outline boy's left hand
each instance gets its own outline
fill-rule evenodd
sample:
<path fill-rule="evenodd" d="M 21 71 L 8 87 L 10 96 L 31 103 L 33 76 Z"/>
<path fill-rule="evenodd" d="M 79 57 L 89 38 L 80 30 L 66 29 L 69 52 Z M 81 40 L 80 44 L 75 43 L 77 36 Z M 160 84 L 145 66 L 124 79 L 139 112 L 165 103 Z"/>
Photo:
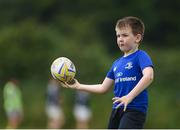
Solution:
<path fill-rule="evenodd" d="M 118 103 L 119 101 L 119 103 L 116 108 L 118 108 L 123 105 L 124 105 L 124 111 L 126 111 L 127 105 L 133 100 L 131 98 L 126 95 L 127 96 L 124 96 L 120 98 L 121 97 L 116 97 L 112 98 L 113 102 L 113 104 Z"/>

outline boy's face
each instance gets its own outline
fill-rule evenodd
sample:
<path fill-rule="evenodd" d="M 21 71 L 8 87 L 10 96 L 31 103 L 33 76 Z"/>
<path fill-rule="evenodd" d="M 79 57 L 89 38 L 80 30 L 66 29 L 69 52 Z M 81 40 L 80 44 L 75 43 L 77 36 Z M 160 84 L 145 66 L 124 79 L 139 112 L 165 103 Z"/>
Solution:
<path fill-rule="evenodd" d="M 116 28 L 117 43 L 119 47 L 122 52 L 127 53 L 134 49 L 138 46 L 141 39 L 141 35 L 140 34 L 134 35 L 132 32 L 132 31 L 131 27 L 127 26 L 126 27 L 118 28 Z"/>

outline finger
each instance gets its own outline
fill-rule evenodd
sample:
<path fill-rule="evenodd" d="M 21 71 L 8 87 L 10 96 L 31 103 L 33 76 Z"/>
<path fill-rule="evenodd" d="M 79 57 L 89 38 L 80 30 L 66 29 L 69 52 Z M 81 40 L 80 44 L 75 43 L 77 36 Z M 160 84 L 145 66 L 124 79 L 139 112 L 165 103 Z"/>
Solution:
<path fill-rule="evenodd" d="M 61 83 L 61 86 L 65 88 L 68 88 L 65 84 Z"/>
<path fill-rule="evenodd" d="M 76 80 L 72 79 L 67 82 L 70 86 L 71 85 L 75 83 L 75 81 Z"/>
<path fill-rule="evenodd" d="M 60 81 L 60 85 L 63 87 L 67 88 L 66 84 L 64 82 Z"/>
<path fill-rule="evenodd" d="M 112 100 L 116 100 L 120 98 L 119 97 L 116 97 L 112 98 Z"/>
<path fill-rule="evenodd" d="M 75 88 L 77 87 L 73 84 L 71 85 L 66 82 L 65 81 L 65 85 L 69 88 Z"/>
<path fill-rule="evenodd" d="M 77 79 L 74 78 L 73 80 L 76 82 L 74 83 L 78 82 Z"/>
<path fill-rule="evenodd" d="M 116 109 L 123 105 L 123 102 L 119 103 L 116 107 Z"/>
<path fill-rule="evenodd" d="M 112 103 L 114 104 L 118 102 L 122 103 L 121 102 L 121 100 L 119 99 L 116 100 Z"/>
<path fill-rule="evenodd" d="M 127 108 L 127 104 L 125 104 L 124 107 L 123 111 L 125 112 Z"/>
<path fill-rule="evenodd" d="M 71 88 L 69 84 L 66 82 L 63 83 L 68 87 L 66 88 Z"/>

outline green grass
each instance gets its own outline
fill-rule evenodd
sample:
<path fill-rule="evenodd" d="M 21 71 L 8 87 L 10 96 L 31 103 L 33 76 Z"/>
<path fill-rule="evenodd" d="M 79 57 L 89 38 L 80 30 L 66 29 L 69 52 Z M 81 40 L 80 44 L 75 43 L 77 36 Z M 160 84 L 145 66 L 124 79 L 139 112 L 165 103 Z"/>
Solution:
<path fill-rule="evenodd" d="M 179 122 L 179 118 L 180 112 L 179 113 L 180 105 L 180 99 L 178 95 L 178 91 L 173 91 L 175 90 L 170 89 L 168 85 L 160 86 L 157 81 L 149 87 L 149 107 L 147 119 L 145 126 L 145 128 L 180 128 Z M 40 81 L 34 80 L 32 81 L 25 81 L 21 83 L 22 93 L 23 91 L 24 113 L 24 119 L 20 128 L 33 128 L 31 129 L 37 128 L 42 129 L 46 128 L 47 123 L 46 125 L 45 103 L 46 81 Z M 98 129 L 101 128 L 103 129 L 107 127 L 108 122 L 111 111 L 112 102 L 111 100 L 113 96 L 112 90 L 104 95 L 91 94 L 90 103 L 92 111 L 93 116 L 90 124 L 90 128 Z M 73 115 L 73 106 L 74 100 L 75 90 L 67 89 L 63 88 L 61 93 L 63 98 L 63 107 L 65 114 L 66 120 L 65 124 L 63 128 L 75 128 L 75 121 Z M 3 99 L 1 95 L 0 102 L 0 129 L 4 129 L 6 125 L 6 118 L 3 107 Z M 2 96 L 2 86 L 0 90 Z"/>

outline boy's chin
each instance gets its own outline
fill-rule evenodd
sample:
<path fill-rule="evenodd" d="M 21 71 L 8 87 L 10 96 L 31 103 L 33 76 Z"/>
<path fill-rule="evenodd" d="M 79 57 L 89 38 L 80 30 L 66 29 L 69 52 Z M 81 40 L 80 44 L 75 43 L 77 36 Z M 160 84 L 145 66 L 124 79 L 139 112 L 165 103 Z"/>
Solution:
<path fill-rule="evenodd" d="M 120 50 L 124 53 L 128 52 L 130 50 L 125 48 L 120 48 Z"/>

